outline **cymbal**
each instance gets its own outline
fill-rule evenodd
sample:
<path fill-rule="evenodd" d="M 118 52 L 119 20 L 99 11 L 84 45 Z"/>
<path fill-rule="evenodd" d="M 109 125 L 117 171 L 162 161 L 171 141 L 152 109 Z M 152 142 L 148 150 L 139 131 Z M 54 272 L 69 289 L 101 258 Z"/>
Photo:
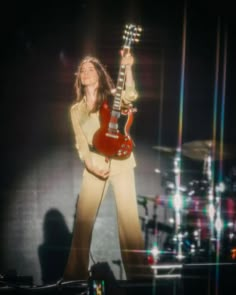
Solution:
<path fill-rule="evenodd" d="M 213 148 L 213 141 L 211 140 L 205 140 L 201 141 L 199 140 L 198 140 L 182 144 L 182 151 L 183 155 L 192 159 L 197 160 L 204 160 L 207 156 L 212 154 L 211 153 Z M 225 159 L 231 159 L 235 157 L 235 149 L 232 145 L 228 145 L 224 144 L 223 147 L 223 151 L 222 158 Z M 215 142 L 215 148 L 214 159 L 212 160 L 219 160 L 221 157 L 220 146 L 219 142 Z"/>
<path fill-rule="evenodd" d="M 174 148 L 166 146 L 153 146 L 152 148 L 159 151 L 169 153 L 175 153 L 176 152 L 176 148 Z"/>
<path fill-rule="evenodd" d="M 212 148 L 213 144 L 213 141 L 211 140 L 194 140 L 196 141 L 187 142 L 189 143 L 185 143 L 181 146 L 184 148 L 193 149 L 199 148 L 197 149 L 201 148 L 203 149 L 203 148 L 208 150 Z M 216 145 L 218 144 L 219 146 L 219 143 L 216 143 Z"/>
<path fill-rule="evenodd" d="M 211 140 L 197 140 L 186 143 L 183 144 L 181 149 L 182 153 L 182 155 L 192 159 L 194 160 L 198 160 L 203 161 L 207 156 L 211 154 L 213 147 L 213 141 Z M 223 144 L 223 151 L 222 158 L 225 159 L 231 159 L 235 158 L 236 154 L 236 147 L 232 145 L 227 144 Z M 152 148 L 158 151 L 166 153 L 173 155 L 176 153 L 177 149 L 172 147 L 167 146 L 163 146 L 157 145 L 158 146 L 153 146 Z M 219 160 L 221 157 L 220 147 L 220 143 L 216 141 L 215 146 L 214 160 Z"/>

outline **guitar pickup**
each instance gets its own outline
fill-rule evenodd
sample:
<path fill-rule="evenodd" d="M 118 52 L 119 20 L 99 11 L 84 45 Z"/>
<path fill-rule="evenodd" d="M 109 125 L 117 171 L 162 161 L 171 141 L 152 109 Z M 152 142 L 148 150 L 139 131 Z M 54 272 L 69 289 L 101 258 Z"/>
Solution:
<path fill-rule="evenodd" d="M 108 137 L 114 138 L 118 138 L 118 135 L 113 134 L 109 133 L 104 134 Z"/>

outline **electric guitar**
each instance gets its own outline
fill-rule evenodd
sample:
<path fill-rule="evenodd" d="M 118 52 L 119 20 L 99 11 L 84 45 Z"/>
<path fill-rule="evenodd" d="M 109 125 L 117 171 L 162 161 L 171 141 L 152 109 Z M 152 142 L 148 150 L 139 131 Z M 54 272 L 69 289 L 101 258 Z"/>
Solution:
<path fill-rule="evenodd" d="M 93 139 L 93 145 L 98 152 L 104 155 L 109 158 L 125 159 L 125 158 L 129 157 L 133 149 L 134 144 L 129 134 L 129 131 L 133 121 L 133 114 L 135 110 L 132 105 L 127 108 L 122 109 L 122 92 L 124 88 L 125 80 L 126 65 L 121 65 L 119 70 L 115 94 L 113 102 L 112 107 L 110 107 L 107 100 L 103 102 L 100 108 L 100 122 L 101 126 L 95 133 Z M 140 36 L 141 28 L 135 25 L 131 24 L 126 26 L 124 34 L 123 57 L 129 53 L 132 43 L 139 41 L 138 38 Z M 125 117 L 125 122 L 123 129 L 120 125 Z"/>

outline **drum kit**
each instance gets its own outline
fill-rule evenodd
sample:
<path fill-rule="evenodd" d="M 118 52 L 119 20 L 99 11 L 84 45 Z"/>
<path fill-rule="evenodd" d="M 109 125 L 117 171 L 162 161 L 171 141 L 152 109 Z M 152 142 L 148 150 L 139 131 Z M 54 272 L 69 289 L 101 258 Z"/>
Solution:
<path fill-rule="evenodd" d="M 169 259 L 172 261 L 180 260 L 195 261 L 207 261 L 216 255 L 227 261 L 235 260 L 236 238 L 236 166 L 231 167 L 227 177 L 220 179 L 222 175 L 220 162 L 227 160 L 231 160 L 235 158 L 234 151 L 235 147 L 231 145 L 221 145 L 210 140 L 188 142 L 184 144 L 178 149 L 165 146 L 154 146 L 153 149 L 159 152 L 171 155 L 173 160 L 171 172 L 161 173 L 161 184 L 164 192 L 163 196 L 138 196 L 138 204 L 147 208 L 147 204 L 151 202 L 153 206 L 153 216 L 150 220 L 149 215 L 146 209 L 143 225 L 146 247 L 149 247 L 150 233 L 152 236 L 152 240 L 159 241 L 159 235 L 164 232 L 166 236 L 160 253 L 163 253 L 159 259 L 165 261 Z M 182 171 L 182 158 L 199 163 L 201 167 L 200 172 L 192 178 L 187 179 Z M 158 220 L 157 209 L 161 206 L 170 208 L 170 218 L 163 223 Z M 218 168 L 218 174 L 214 171 Z"/>

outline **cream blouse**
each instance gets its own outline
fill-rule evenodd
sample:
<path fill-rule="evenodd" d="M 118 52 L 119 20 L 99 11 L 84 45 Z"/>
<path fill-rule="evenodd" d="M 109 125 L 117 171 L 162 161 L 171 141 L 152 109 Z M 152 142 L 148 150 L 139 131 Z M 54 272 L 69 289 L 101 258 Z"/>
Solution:
<path fill-rule="evenodd" d="M 86 104 L 86 97 L 83 100 L 73 105 L 70 110 L 71 119 L 75 137 L 75 146 L 78 152 L 79 156 L 82 161 L 89 158 L 93 163 L 101 168 L 105 168 L 108 164 L 104 156 L 98 154 L 90 151 L 89 145 L 92 145 L 92 142 L 94 134 L 100 127 L 99 115 L 99 111 L 93 113 L 89 113 Z M 131 153 L 130 157 L 126 159 L 122 160 L 116 159 L 112 159 L 109 164 L 110 166 L 110 175 L 117 173 L 123 170 L 131 167 L 135 167 L 135 161 L 133 153 Z M 123 91 L 122 96 L 122 104 L 129 104 L 136 100 L 138 95 L 134 86 L 129 86 Z"/>

